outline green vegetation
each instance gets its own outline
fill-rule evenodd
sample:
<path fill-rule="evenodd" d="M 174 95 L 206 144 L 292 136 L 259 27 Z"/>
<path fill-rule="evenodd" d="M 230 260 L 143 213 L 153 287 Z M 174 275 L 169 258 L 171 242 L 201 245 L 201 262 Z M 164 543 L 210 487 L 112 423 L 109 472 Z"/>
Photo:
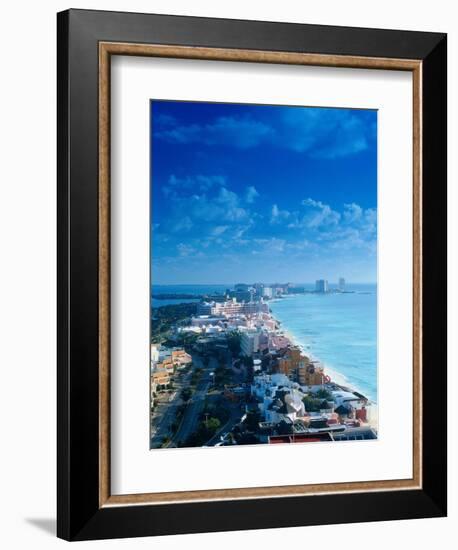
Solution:
<path fill-rule="evenodd" d="M 253 358 L 248 356 L 244 356 L 243 358 L 243 362 L 246 367 L 249 368 L 253 368 Z"/>
<path fill-rule="evenodd" d="M 322 400 L 332 401 L 332 394 L 327 389 L 323 388 L 321 388 L 314 394 L 316 398 L 318 398 Z"/>
<path fill-rule="evenodd" d="M 182 390 L 180 395 L 182 400 L 186 402 L 191 398 L 193 392 L 192 392 L 191 388 L 187 387 Z"/>
<path fill-rule="evenodd" d="M 258 424 L 261 420 L 261 416 L 258 410 L 253 410 L 255 411 L 249 411 L 244 422 L 244 427 L 245 427 L 247 431 L 254 432 L 258 431 Z"/>
<path fill-rule="evenodd" d="M 203 370 L 202 368 L 196 368 L 192 373 L 190 381 L 191 386 L 196 386 L 202 376 Z"/>
<path fill-rule="evenodd" d="M 167 305 L 155 308 L 152 309 L 151 328 L 151 341 L 154 343 L 161 343 L 169 337 L 172 326 L 190 317 L 196 313 L 196 303 L 181 303 L 183 304 Z"/>
<path fill-rule="evenodd" d="M 227 341 L 228 347 L 233 357 L 238 357 L 240 353 L 241 349 L 241 336 L 239 332 L 237 331 L 231 331 L 227 336 Z"/>
<path fill-rule="evenodd" d="M 203 295 L 182 293 L 152 293 L 152 298 L 154 298 L 158 300 L 169 300 L 173 299 L 175 300 L 182 299 L 194 299 L 198 300 L 203 298 Z"/>
<path fill-rule="evenodd" d="M 214 417 L 211 417 L 206 420 L 202 423 L 205 425 L 206 429 L 213 433 L 217 431 L 221 425 L 221 423 L 219 419 Z"/>
<path fill-rule="evenodd" d="M 184 347 L 186 349 L 190 349 L 195 343 L 199 337 L 198 335 L 192 332 L 186 332 L 182 333 L 179 333 L 175 335 L 175 339 L 172 345 L 176 345 Z"/>
<path fill-rule="evenodd" d="M 171 433 L 176 433 L 180 425 L 186 409 L 186 405 L 184 404 L 177 407 L 176 414 L 174 420 L 170 426 Z"/>
<path fill-rule="evenodd" d="M 192 434 L 191 434 L 183 445 L 183 446 L 188 447 L 204 446 L 214 435 L 221 425 L 220 419 L 214 417 L 210 417 L 200 422 L 198 427 L 196 431 Z"/>
<path fill-rule="evenodd" d="M 243 356 L 243 361 L 246 368 L 246 379 L 247 383 L 252 383 L 254 379 L 253 359 L 250 357 L 245 356 L 244 358 Z"/>
<path fill-rule="evenodd" d="M 308 412 L 319 412 L 322 407 L 321 406 L 321 405 L 323 401 L 322 399 L 318 399 L 309 395 L 306 395 L 302 400 L 304 404 L 305 410 Z"/>
<path fill-rule="evenodd" d="M 214 372 L 214 383 L 216 387 L 221 388 L 228 384 L 232 383 L 232 370 L 226 367 L 226 365 L 224 362 L 220 362 L 218 366 Z"/>
<path fill-rule="evenodd" d="M 220 421 L 221 425 L 225 424 L 228 420 L 230 415 L 226 400 L 221 397 L 217 399 L 207 399 L 205 403 L 203 411 L 199 418 L 203 419 L 212 417 L 216 418 Z"/>

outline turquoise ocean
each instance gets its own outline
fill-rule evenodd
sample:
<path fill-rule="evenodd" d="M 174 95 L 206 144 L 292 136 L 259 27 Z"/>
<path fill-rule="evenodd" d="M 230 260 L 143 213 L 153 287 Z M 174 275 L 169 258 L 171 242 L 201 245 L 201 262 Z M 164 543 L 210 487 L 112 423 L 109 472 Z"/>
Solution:
<path fill-rule="evenodd" d="M 320 360 L 324 364 L 325 369 L 334 381 L 358 390 L 373 401 L 377 402 L 377 286 L 368 285 L 346 285 L 347 293 L 309 294 L 297 294 L 270 302 L 270 308 L 275 318 L 280 321 L 284 331 L 289 333 L 310 357 Z"/>

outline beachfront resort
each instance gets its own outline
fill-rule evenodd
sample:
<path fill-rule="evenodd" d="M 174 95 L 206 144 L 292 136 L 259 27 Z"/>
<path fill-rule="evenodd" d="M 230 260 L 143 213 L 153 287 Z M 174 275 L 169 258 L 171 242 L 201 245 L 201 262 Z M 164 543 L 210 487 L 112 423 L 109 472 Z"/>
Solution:
<path fill-rule="evenodd" d="M 194 447 L 289 443 L 304 443 L 377 439 L 377 405 L 357 389 L 336 382 L 324 364 L 297 343 L 274 316 L 269 306 L 272 302 L 295 294 L 314 293 L 347 293 L 345 280 L 340 278 L 338 284 L 331 287 L 325 279 L 317 280 L 314 289 L 288 284 L 238 284 L 224 292 L 207 295 L 157 295 L 155 299 L 170 299 L 178 302 L 153 308 L 151 327 L 151 448 Z"/>

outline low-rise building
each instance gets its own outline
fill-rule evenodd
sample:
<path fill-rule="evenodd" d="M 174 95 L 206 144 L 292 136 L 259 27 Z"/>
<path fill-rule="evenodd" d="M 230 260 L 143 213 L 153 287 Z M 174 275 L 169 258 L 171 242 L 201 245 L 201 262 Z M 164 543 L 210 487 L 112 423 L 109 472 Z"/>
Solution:
<path fill-rule="evenodd" d="M 222 302 L 203 302 L 197 305 L 197 314 L 200 316 L 205 315 L 229 317 L 237 315 L 251 315 L 263 312 L 268 312 L 268 305 L 262 301 L 243 301 L 239 302 L 235 298 Z"/>
<path fill-rule="evenodd" d="M 322 364 L 318 362 L 314 361 L 307 361 L 309 362 L 304 362 L 299 365 L 297 376 L 298 381 L 301 385 L 312 386 L 320 385 L 324 384 L 327 379 L 326 375 L 324 373 L 324 368 Z"/>
<path fill-rule="evenodd" d="M 344 405 L 344 406 L 348 405 L 355 409 L 359 409 L 366 405 L 368 401 L 365 397 L 360 394 L 348 391 L 341 389 L 331 391 L 333 401 L 335 402 L 337 406 Z"/>
<path fill-rule="evenodd" d="M 188 365 L 192 363 L 192 357 L 182 348 L 161 348 L 158 350 L 152 350 L 151 361 L 151 367 L 152 373 L 159 371 L 165 371 L 168 373 L 173 373 L 176 368 L 180 368 Z"/>
<path fill-rule="evenodd" d="M 169 373 L 166 369 L 162 368 L 158 368 L 152 372 L 151 375 L 151 380 L 152 386 L 154 383 L 158 390 L 160 386 L 167 386 L 170 382 L 170 378 Z"/>
<path fill-rule="evenodd" d="M 284 349 L 288 347 L 291 343 L 289 339 L 281 332 L 274 332 L 269 334 L 269 351 L 276 351 Z"/>
<path fill-rule="evenodd" d="M 192 363 L 192 357 L 183 349 L 174 349 L 171 356 L 173 364 L 177 366 L 178 368 L 186 366 Z"/>
<path fill-rule="evenodd" d="M 254 359 L 253 362 L 253 368 L 254 372 L 258 372 L 261 371 L 262 367 L 262 361 L 259 359 Z"/>
<path fill-rule="evenodd" d="M 218 316 L 213 316 L 209 314 L 207 315 L 199 315 L 195 317 L 192 317 L 191 322 L 191 326 L 196 327 L 216 326 L 226 320 L 224 317 Z"/>

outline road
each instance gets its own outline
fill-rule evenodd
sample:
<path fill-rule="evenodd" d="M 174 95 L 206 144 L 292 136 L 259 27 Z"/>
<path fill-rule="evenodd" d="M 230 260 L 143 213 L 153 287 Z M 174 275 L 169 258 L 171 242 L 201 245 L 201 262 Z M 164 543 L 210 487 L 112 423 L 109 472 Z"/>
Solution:
<path fill-rule="evenodd" d="M 190 435 L 197 429 L 200 414 L 203 410 L 206 396 L 211 382 L 208 373 L 204 372 L 202 378 L 199 382 L 195 392 L 187 406 L 181 423 L 176 433 L 173 437 L 173 442 L 168 446 L 177 446 L 185 442 Z"/>
<path fill-rule="evenodd" d="M 187 406 L 179 427 L 168 446 L 173 447 L 184 443 L 193 432 L 197 430 L 200 415 L 204 407 L 206 397 L 209 389 L 212 382 L 212 378 L 210 374 L 214 369 L 216 365 L 216 361 L 212 358 L 206 368 L 201 361 L 197 361 L 199 367 L 203 369 L 202 376 L 198 383 L 195 391 Z"/>
<path fill-rule="evenodd" d="M 155 431 L 151 438 L 151 448 L 157 448 L 162 446 L 164 438 L 170 436 L 170 427 L 177 415 L 177 409 L 183 402 L 180 396 L 182 388 L 189 387 L 191 375 L 191 372 L 185 374 L 181 380 L 177 380 L 175 386 L 175 398 L 171 401 L 161 402 L 156 405 L 156 410 L 152 422 L 152 427 Z"/>
<path fill-rule="evenodd" d="M 161 447 L 166 437 L 172 438 L 165 447 L 176 447 L 181 445 L 197 430 L 200 416 L 203 410 L 208 393 L 212 383 L 212 378 L 211 374 L 217 366 L 217 359 L 211 358 L 209 364 L 205 367 L 199 357 L 193 357 L 193 370 L 186 374 L 181 381 L 176 383 L 176 397 L 170 402 L 164 402 L 157 405 L 156 413 L 152 422 L 155 432 L 151 440 L 151 448 Z M 196 390 L 187 404 L 176 434 L 172 434 L 170 428 L 176 419 L 177 408 L 184 403 L 180 396 L 182 388 L 189 387 L 192 373 L 198 367 L 203 369 L 201 377 L 197 384 Z M 219 442 L 221 434 L 231 429 L 233 425 L 239 421 L 241 416 L 240 405 L 232 404 L 230 410 L 230 418 L 215 434 L 207 445 L 214 445 Z"/>

